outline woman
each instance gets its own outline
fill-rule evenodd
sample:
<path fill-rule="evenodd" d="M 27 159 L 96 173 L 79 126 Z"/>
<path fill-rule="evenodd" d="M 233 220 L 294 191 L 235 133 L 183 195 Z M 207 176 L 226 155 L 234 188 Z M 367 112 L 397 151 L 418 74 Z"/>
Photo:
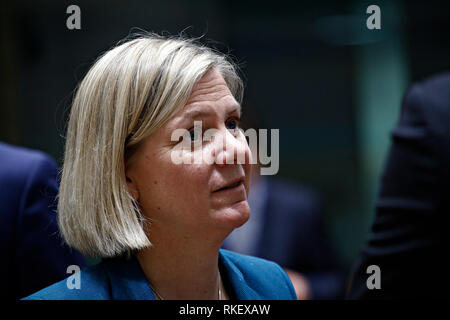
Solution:
<path fill-rule="evenodd" d="M 277 265 L 268 261 L 220 250 L 221 243 L 233 229 L 248 221 L 250 211 L 247 201 L 250 167 L 250 150 L 239 125 L 243 85 L 232 64 L 226 57 L 190 40 L 149 35 L 126 42 L 107 52 L 98 59 L 79 86 L 71 111 L 58 207 L 60 229 L 65 240 L 84 254 L 103 258 L 102 263 L 81 271 L 81 288 L 72 290 L 62 281 L 30 296 L 29 299 L 295 299 L 295 292 L 285 272 Z M 201 121 L 202 129 L 214 129 L 214 138 L 201 140 L 194 128 L 194 121 Z M 174 139 L 174 132 L 181 129 L 189 133 L 181 139 Z M 203 161 L 174 163 L 175 156 L 184 160 L 199 159 Z"/>

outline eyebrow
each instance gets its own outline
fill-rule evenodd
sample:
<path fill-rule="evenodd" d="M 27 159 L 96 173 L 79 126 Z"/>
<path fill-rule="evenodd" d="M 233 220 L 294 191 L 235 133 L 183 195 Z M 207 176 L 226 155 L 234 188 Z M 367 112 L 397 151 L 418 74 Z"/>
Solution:
<path fill-rule="evenodd" d="M 211 113 L 209 112 L 197 110 L 193 110 L 195 111 L 190 111 L 186 112 L 185 116 L 191 119 L 204 118 L 211 117 Z M 238 105 L 234 105 L 233 109 L 231 111 L 227 112 L 227 115 L 229 115 L 237 111 L 239 111 L 239 116 L 240 118 L 242 114 L 242 110 L 240 104 L 236 104 Z"/>

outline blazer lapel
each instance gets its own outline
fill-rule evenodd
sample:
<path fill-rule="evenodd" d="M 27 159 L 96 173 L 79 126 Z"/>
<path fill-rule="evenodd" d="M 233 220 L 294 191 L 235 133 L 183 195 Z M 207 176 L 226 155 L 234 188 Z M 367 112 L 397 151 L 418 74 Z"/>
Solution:
<path fill-rule="evenodd" d="M 219 267 L 224 281 L 224 285 L 229 293 L 231 292 L 231 298 L 235 297 L 234 298 L 238 300 L 257 300 L 262 298 L 252 288 L 248 286 L 241 272 L 230 259 L 223 255 L 220 249 L 219 254 Z"/>

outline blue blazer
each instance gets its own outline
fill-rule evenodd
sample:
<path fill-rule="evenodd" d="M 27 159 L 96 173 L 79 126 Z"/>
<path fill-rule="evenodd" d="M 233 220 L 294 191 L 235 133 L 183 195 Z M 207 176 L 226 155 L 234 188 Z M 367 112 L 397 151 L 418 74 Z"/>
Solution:
<path fill-rule="evenodd" d="M 81 271 L 80 276 L 81 289 L 68 289 L 65 279 L 24 299 L 27 300 L 39 300 L 43 299 L 56 300 L 154 300 L 155 298 L 137 259 L 133 254 L 129 259 L 119 258 L 105 259 L 97 265 L 89 267 Z M 246 300 L 296 300 L 296 295 L 291 282 L 281 267 L 275 263 L 263 259 L 239 254 L 221 249 L 219 253 L 219 262 L 223 283 L 231 299 Z"/>
<path fill-rule="evenodd" d="M 2 261 L 0 265 L 0 273 L 2 277 L 0 284 L 0 298 L 17 299 L 24 297 L 68 276 L 66 272 L 69 265 L 75 264 L 81 267 L 85 266 L 85 260 L 81 254 L 65 245 L 59 235 L 56 217 L 56 197 L 58 190 L 57 176 L 58 168 L 54 161 L 48 156 L 41 152 L 0 143 L 0 251 L 2 255 Z"/>

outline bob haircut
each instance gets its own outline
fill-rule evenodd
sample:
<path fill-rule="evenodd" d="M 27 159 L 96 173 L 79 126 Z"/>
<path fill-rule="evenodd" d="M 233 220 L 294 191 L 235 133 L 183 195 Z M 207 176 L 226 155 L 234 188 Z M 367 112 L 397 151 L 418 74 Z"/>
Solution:
<path fill-rule="evenodd" d="M 128 191 L 125 174 L 126 161 L 145 139 L 163 125 L 179 110 L 185 105 L 195 84 L 210 68 L 215 68 L 223 77 L 236 100 L 242 102 L 243 84 L 235 65 L 227 56 L 198 43 L 193 39 L 146 34 L 122 43 L 100 56 L 93 65 L 79 85 L 72 104 L 68 127 L 58 205 L 58 223 L 63 237 L 68 244 L 89 257 L 113 257 L 152 245 L 146 235 L 146 222 L 137 204 Z"/>

